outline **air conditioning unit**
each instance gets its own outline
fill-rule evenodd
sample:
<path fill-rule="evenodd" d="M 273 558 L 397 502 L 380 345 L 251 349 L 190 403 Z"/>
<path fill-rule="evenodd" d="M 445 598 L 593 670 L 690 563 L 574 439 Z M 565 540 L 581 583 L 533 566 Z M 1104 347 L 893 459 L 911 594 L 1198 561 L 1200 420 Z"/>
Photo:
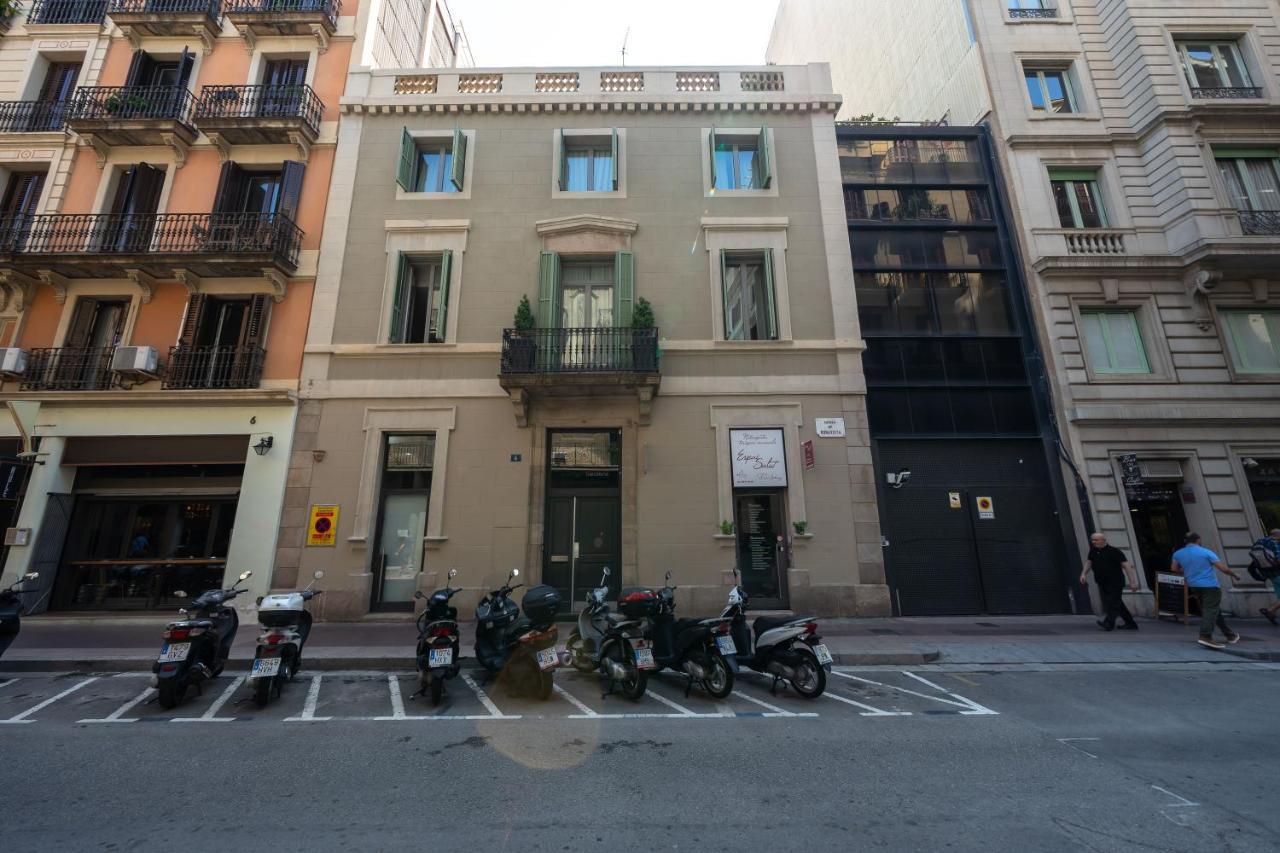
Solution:
<path fill-rule="evenodd" d="M 158 356 L 155 348 L 148 346 L 121 346 L 115 348 L 112 358 L 111 369 L 116 373 L 151 378 L 158 376 Z"/>
<path fill-rule="evenodd" d="M 1179 481 L 1183 479 L 1183 471 L 1179 460 L 1157 459 L 1155 460 L 1142 460 L 1139 465 L 1143 480 Z"/>
<path fill-rule="evenodd" d="M 0 348 L 0 377 L 7 378 L 20 378 L 25 372 L 27 357 L 26 349 L 11 347 L 9 348 Z"/>

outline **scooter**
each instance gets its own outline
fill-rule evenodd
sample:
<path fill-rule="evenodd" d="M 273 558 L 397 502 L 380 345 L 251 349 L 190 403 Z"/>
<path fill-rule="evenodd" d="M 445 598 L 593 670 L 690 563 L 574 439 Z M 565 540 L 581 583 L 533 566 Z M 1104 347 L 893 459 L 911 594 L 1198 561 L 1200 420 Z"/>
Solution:
<path fill-rule="evenodd" d="M 445 588 L 436 591 L 429 597 L 426 608 L 417 620 L 418 634 L 416 657 L 418 676 L 418 688 L 410 699 L 429 691 L 432 705 L 437 706 L 442 699 L 446 680 L 457 676 L 460 671 L 460 639 L 456 608 L 450 605 L 450 600 L 459 590 L 451 588 L 447 581 Z M 458 574 L 456 568 L 448 571 L 448 582 Z M 424 597 L 420 590 L 415 592 L 415 598 L 420 599 Z"/>
<path fill-rule="evenodd" d="M 624 590 L 619 603 L 649 616 L 644 635 L 652 644 L 652 653 L 657 666 L 686 674 L 690 678 L 684 692 L 687 696 L 697 681 L 713 698 L 722 699 L 732 693 L 736 663 L 734 657 L 736 650 L 730 633 L 730 621 L 723 617 L 704 619 L 675 619 L 675 586 L 670 584 L 672 574 L 669 570 L 666 574 L 666 586 L 657 592 L 643 588 Z"/>
<path fill-rule="evenodd" d="M 165 709 L 172 709 L 182 700 L 191 685 L 200 690 L 203 681 L 219 676 L 224 669 L 238 626 L 236 610 L 225 603 L 246 591 L 237 587 L 253 574 L 245 570 L 231 588 L 223 590 L 210 590 L 200 595 L 179 612 L 188 618 L 168 623 L 163 635 L 165 642 L 153 667 L 151 686 L 158 691 L 158 704 Z M 185 597 L 185 591 L 174 591 L 176 597 Z"/>
<path fill-rule="evenodd" d="M 600 586 L 588 592 L 584 609 L 579 613 L 578 624 L 567 641 L 564 662 L 585 673 L 599 670 L 609 681 L 608 695 L 617 684 L 625 697 L 634 701 L 643 696 L 647 686 L 648 670 L 656 668 L 650 641 L 644 638 L 642 629 L 645 613 L 628 612 L 628 606 L 621 603 L 622 616 L 611 614 L 606 599 L 610 568 L 604 567 Z"/>
<path fill-rule="evenodd" d="M 302 666 L 302 650 L 312 628 L 312 616 L 305 608 L 305 603 L 323 592 L 310 587 L 325 574 L 318 569 L 313 575 L 313 581 L 300 591 L 262 596 L 258 601 L 258 610 L 261 632 L 248 678 L 253 688 L 253 697 L 257 707 L 264 707 L 273 696 L 278 698 L 285 683 L 292 680 Z"/>
<path fill-rule="evenodd" d="M 24 575 L 8 588 L 0 591 L 0 657 L 4 653 L 19 633 L 22 611 L 23 611 L 21 595 L 27 591 L 19 588 L 25 583 L 39 578 L 39 572 L 31 572 Z"/>
<path fill-rule="evenodd" d="M 827 677 L 832 668 L 833 659 L 817 632 L 818 627 L 815 617 L 757 617 L 749 630 L 746 615 L 749 597 L 738 581 L 736 566 L 734 570 L 735 585 L 730 592 L 723 616 L 731 620 L 731 634 L 737 650 L 736 661 L 759 673 L 774 676 L 770 691 L 775 692 L 780 682 L 788 682 L 801 697 L 812 699 L 821 696 L 825 689 Z"/>
<path fill-rule="evenodd" d="M 523 584 L 510 584 L 519 574 L 519 569 L 513 569 L 502 587 L 487 594 L 478 605 L 475 613 L 477 622 L 475 648 L 476 658 L 491 674 L 499 676 L 513 692 L 530 693 L 543 700 L 549 698 L 553 687 L 553 671 L 559 662 L 556 648 L 558 632 L 553 619 L 562 598 L 553 587 L 542 585 L 529 589 L 522 600 L 525 616 L 520 618 L 520 611 L 509 595 Z"/>

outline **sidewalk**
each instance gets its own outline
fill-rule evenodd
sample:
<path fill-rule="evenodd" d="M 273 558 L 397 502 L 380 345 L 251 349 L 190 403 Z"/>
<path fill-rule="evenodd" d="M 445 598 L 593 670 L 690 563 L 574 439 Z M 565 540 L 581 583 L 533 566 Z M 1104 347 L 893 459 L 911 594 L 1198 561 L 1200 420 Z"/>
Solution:
<path fill-rule="evenodd" d="M 1092 616 L 1038 616 L 1030 617 L 953 617 L 820 620 L 820 631 L 836 662 L 845 665 L 997 664 L 1132 663 L 1238 662 L 1242 659 L 1280 662 L 1280 629 L 1262 620 L 1232 619 L 1243 640 L 1223 653 L 1198 647 L 1196 626 L 1142 618 L 1140 631 L 1101 632 Z M 24 619 L 20 635 L 0 661 L 0 671 L 101 670 L 149 670 L 161 645 L 161 634 L 169 614 L 112 617 L 37 616 Z M 406 616 L 405 621 L 376 621 L 316 624 L 304 653 L 308 669 L 412 669 L 416 630 Z M 232 662 L 246 662 L 253 657 L 257 626 L 242 623 L 232 651 Z M 461 623 L 464 657 L 470 657 L 474 623 Z M 572 626 L 561 623 L 562 639 Z"/>

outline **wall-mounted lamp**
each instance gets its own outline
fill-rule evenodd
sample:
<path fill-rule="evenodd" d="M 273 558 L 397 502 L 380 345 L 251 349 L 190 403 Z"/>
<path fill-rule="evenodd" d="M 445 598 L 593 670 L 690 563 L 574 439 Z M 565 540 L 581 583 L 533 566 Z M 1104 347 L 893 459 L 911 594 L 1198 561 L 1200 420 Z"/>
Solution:
<path fill-rule="evenodd" d="M 911 471 L 907 469 L 903 469 L 895 473 L 891 472 L 886 474 L 886 481 L 892 488 L 897 489 L 905 485 L 909 480 L 911 476 Z"/>
<path fill-rule="evenodd" d="M 258 456 L 265 456 L 273 446 L 273 435 L 264 435 L 252 448 Z"/>
<path fill-rule="evenodd" d="M 312 452 L 313 460 L 318 463 L 323 461 L 328 453 L 322 449 L 314 449 Z"/>

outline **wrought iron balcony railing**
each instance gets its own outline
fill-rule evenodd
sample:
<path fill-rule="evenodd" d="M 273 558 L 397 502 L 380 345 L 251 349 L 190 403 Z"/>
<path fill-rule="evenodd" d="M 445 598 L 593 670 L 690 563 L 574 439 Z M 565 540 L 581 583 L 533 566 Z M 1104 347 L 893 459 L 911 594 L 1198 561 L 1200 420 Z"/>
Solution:
<path fill-rule="evenodd" d="M 104 390 L 112 387 L 114 379 L 111 364 L 114 348 L 61 347 L 57 348 L 37 348 L 28 350 L 26 367 L 21 384 L 21 391 L 77 391 Z"/>
<path fill-rule="evenodd" d="M 1009 10 L 1009 16 L 1013 19 L 1056 19 L 1059 13 L 1057 8 L 1018 8 Z"/>
<path fill-rule="evenodd" d="M 1244 235 L 1280 235 L 1280 211 L 1237 211 Z"/>
<path fill-rule="evenodd" d="M 63 24 L 101 24 L 105 19 L 107 0 L 34 0 L 27 18 L 27 23 L 40 25 Z"/>
<path fill-rule="evenodd" d="M 267 213 L 192 213 L 187 214 L 48 214 L 34 215 L 12 214 L 0 217 L 0 252 L 44 256 L 145 254 L 152 255 L 228 255 L 267 254 L 296 268 L 303 233 L 287 216 Z"/>
<path fill-rule="evenodd" d="M 501 375 L 609 373 L 655 373 L 659 371 L 658 332 L 657 328 L 562 328 L 526 330 L 504 329 L 500 371 Z"/>
<path fill-rule="evenodd" d="M 1259 99 L 1263 97 L 1262 89 L 1258 87 L 1192 87 L 1191 92 L 1193 98 L 1210 100 L 1227 99 Z"/>
<path fill-rule="evenodd" d="M 221 0 L 108 0 L 107 15 L 189 15 L 202 14 L 214 21 L 220 20 L 221 12 Z"/>
<path fill-rule="evenodd" d="M 225 0 L 224 13 L 230 16 L 262 16 L 266 18 L 273 15 L 296 15 L 300 13 L 321 13 L 335 28 L 341 8 L 341 0 Z"/>
<path fill-rule="evenodd" d="M 195 99 L 185 86 L 118 86 L 114 87 L 83 87 L 77 90 L 70 103 L 66 118 L 69 123 L 79 122 L 123 120 L 153 120 L 176 121 L 190 125 Z"/>
<path fill-rule="evenodd" d="M 170 349 L 169 360 L 163 376 L 163 388 L 168 389 L 251 389 L 259 386 L 266 354 L 262 347 L 223 347 L 219 346 L 193 347 L 178 346 Z"/>
<path fill-rule="evenodd" d="M 300 118 L 318 133 L 323 108 L 320 100 L 312 88 L 306 85 L 287 86 L 246 85 L 242 86 L 204 86 L 195 115 L 197 123 L 202 119 L 215 118 Z"/>
<path fill-rule="evenodd" d="M 69 102 L 65 101 L 0 101 L 0 132 L 15 133 L 50 132 L 63 130 Z"/>

